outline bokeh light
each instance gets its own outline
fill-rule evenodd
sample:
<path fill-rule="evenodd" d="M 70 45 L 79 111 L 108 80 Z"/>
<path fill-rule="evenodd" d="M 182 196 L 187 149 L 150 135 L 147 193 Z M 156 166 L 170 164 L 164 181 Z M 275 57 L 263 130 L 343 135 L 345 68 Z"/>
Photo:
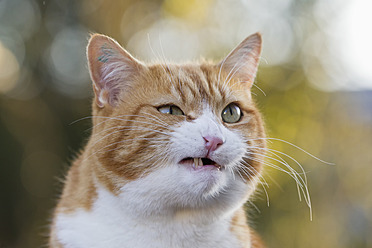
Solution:
<path fill-rule="evenodd" d="M 63 93 L 75 97 L 79 97 L 83 98 L 89 95 L 89 74 L 87 70 L 86 63 L 85 49 L 87 41 L 88 33 L 86 30 L 80 27 L 73 27 L 75 28 L 66 27 L 57 33 L 48 51 L 46 62 L 49 68 L 49 72 L 55 80 L 51 81 L 58 90 Z"/>
<path fill-rule="evenodd" d="M 4 94 L 12 90 L 15 86 L 18 80 L 20 67 L 16 58 L 13 53 L 9 50 L 0 42 L 0 92 Z"/>
<path fill-rule="evenodd" d="M 367 0 L 355 0 L 347 3 L 342 9 L 340 14 L 333 24 L 333 28 L 335 29 L 335 36 L 333 37 L 332 43 L 338 46 L 338 51 L 341 55 L 342 62 L 349 68 L 350 74 L 348 76 L 352 85 L 347 89 L 357 88 L 367 88 L 372 89 L 371 79 L 372 77 L 372 72 L 370 64 L 370 59 L 372 56 L 372 30 L 368 28 L 366 30 L 366 24 L 372 24 L 372 17 L 370 11 L 372 8 L 372 2 Z"/>

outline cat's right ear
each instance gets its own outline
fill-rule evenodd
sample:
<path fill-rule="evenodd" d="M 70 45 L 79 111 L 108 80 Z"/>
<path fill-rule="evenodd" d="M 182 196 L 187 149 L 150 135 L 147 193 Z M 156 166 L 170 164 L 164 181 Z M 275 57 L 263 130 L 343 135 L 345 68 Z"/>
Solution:
<path fill-rule="evenodd" d="M 242 83 L 250 88 L 252 85 L 256 76 L 262 45 L 262 38 L 260 33 L 255 33 L 244 40 L 224 59 L 218 64 L 220 71 L 224 70 L 228 75 L 229 80 L 234 77 L 239 79 Z"/>
<path fill-rule="evenodd" d="M 145 66 L 133 57 L 112 38 L 98 34 L 93 34 L 90 39 L 87 48 L 87 56 L 90 74 L 93 83 L 93 87 L 95 94 L 96 103 L 98 107 L 102 108 L 108 105 L 115 107 L 119 102 L 121 93 L 129 89 L 130 87 L 130 82 L 135 75 Z"/>

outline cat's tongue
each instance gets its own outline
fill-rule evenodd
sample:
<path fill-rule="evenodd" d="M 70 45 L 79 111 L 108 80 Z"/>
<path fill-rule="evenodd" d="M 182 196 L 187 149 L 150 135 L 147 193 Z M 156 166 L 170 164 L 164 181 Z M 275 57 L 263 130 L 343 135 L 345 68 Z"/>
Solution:
<path fill-rule="evenodd" d="M 203 167 L 213 167 L 219 169 L 217 170 L 221 170 L 221 166 L 219 165 L 215 162 L 208 158 L 186 158 L 181 161 L 181 163 L 186 164 L 190 164 L 195 169 L 199 169 Z"/>

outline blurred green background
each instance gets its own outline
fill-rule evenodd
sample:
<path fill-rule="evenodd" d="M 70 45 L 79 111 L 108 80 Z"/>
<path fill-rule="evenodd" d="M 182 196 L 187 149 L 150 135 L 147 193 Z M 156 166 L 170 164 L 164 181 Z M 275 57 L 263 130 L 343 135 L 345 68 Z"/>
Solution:
<path fill-rule="evenodd" d="M 269 147 L 286 153 L 300 162 L 305 169 L 312 203 L 312 222 L 307 204 L 299 200 L 295 181 L 287 174 L 268 167 L 265 174 L 270 205 L 261 185 L 253 203 L 248 205 L 252 223 L 270 247 L 335 248 L 372 247 L 372 68 L 370 60 L 372 56 L 371 3 L 363 0 L 262 0 L 258 1 L 248 0 L 124 0 L 120 1 L 98 0 L 0 0 L 0 247 L 39 247 L 45 244 L 49 220 L 61 186 L 60 180 L 68 168 L 69 164 L 89 136 L 90 120 L 72 122 L 90 115 L 91 91 L 85 55 L 85 47 L 90 33 L 99 32 L 113 37 L 139 59 L 150 61 L 162 56 L 178 62 L 206 57 L 219 60 L 249 34 L 259 31 L 263 34 L 264 48 L 256 84 L 267 94 L 254 87 L 253 92 L 267 123 L 268 136 L 292 142 L 318 157 L 336 165 L 324 164 L 286 143 L 274 140 Z M 297 165 L 286 158 L 293 168 L 301 172 Z"/>

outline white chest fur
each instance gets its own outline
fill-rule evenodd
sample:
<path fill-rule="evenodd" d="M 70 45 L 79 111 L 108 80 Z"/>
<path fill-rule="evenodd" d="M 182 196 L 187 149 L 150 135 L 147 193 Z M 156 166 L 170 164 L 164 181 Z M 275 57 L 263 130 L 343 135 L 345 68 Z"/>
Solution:
<path fill-rule="evenodd" d="M 229 218 L 221 219 L 212 223 L 195 225 L 186 221 L 187 216 L 179 216 L 180 219 L 178 223 L 174 220 L 166 219 L 161 220 L 157 219 L 137 219 L 124 213 L 117 207 L 106 208 L 107 200 L 107 196 L 99 199 L 91 211 L 80 210 L 72 214 L 62 214 L 58 215 L 56 223 L 57 233 L 58 240 L 66 247 L 71 248 L 79 247 L 100 248 L 106 247 L 113 248 L 143 248 L 163 248 L 167 247 L 178 248 L 200 247 L 209 248 L 236 248 L 241 247 L 236 238 L 229 230 Z"/>
<path fill-rule="evenodd" d="M 71 215 L 60 215 L 57 220 L 58 224 L 58 240 L 66 247 L 86 247 L 93 248 L 97 247 L 124 248 L 147 248 L 151 247 L 156 248 L 187 248 L 191 247 L 220 248 L 236 248 L 241 247 L 234 236 L 226 229 L 227 223 L 220 222 L 213 226 L 180 226 L 172 228 L 166 225 L 135 222 L 126 218 L 107 219 L 106 214 L 95 212 L 89 213 L 81 211 Z"/>
<path fill-rule="evenodd" d="M 140 190 L 136 182 L 130 183 L 123 188 L 123 193 L 118 196 L 113 195 L 102 187 L 98 187 L 98 196 L 91 210 L 87 211 L 81 209 L 69 214 L 58 214 L 55 227 L 58 241 L 66 247 L 73 248 L 77 247 L 82 248 L 86 247 L 93 248 L 97 247 L 122 248 L 146 248 L 150 247 L 169 248 L 193 247 L 234 248 L 242 247 L 233 233 L 230 232 L 230 222 L 233 208 L 217 217 L 213 212 L 220 211 L 224 204 L 219 207 L 206 210 L 210 213 L 195 211 L 201 214 L 200 218 L 194 214 L 195 210 L 174 212 L 169 211 L 169 215 L 157 215 L 161 212 L 164 213 L 166 207 L 171 200 L 159 197 L 155 186 L 158 180 L 165 180 L 158 175 L 154 175 L 144 181 L 152 182 L 152 190 L 145 186 L 143 181 L 139 184 L 143 186 Z M 225 186 L 234 188 L 235 192 L 239 192 L 242 183 Z M 139 206 L 137 202 L 141 200 L 145 195 L 150 200 Z M 229 196 L 225 199 L 219 199 L 223 201 L 235 202 L 234 197 Z M 168 174 L 162 170 L 161 174 Z"/>

